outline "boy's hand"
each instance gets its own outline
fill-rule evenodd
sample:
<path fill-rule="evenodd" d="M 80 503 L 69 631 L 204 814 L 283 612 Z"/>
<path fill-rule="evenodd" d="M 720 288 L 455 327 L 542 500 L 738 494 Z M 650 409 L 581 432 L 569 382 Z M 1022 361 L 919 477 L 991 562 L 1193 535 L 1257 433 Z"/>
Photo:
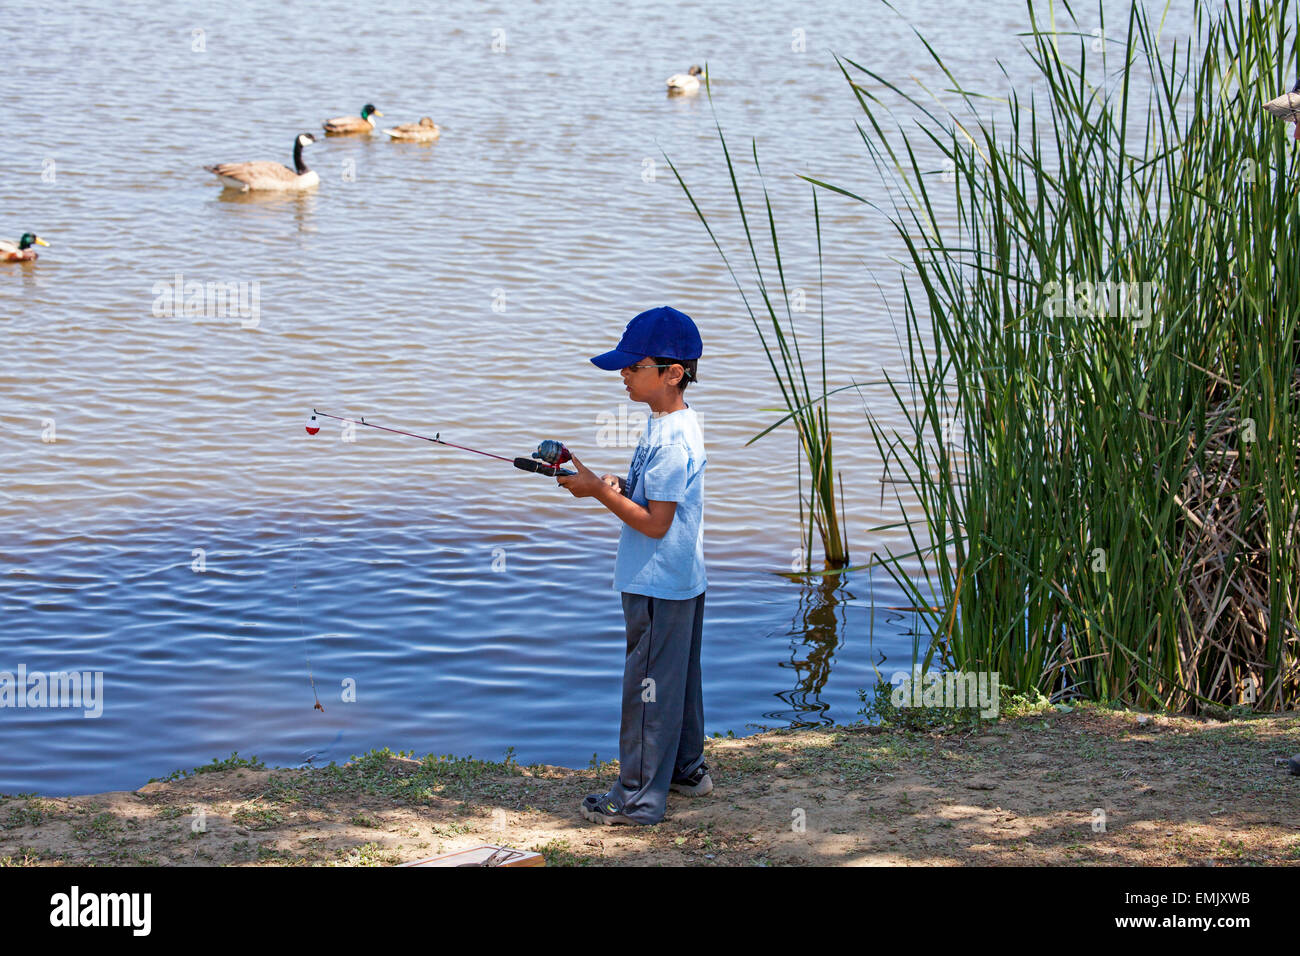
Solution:
<path fill-rule="evenodd" d="M 575 455 L 569 458 L 578 473 L 570 476 L 556 476 L 557 484 L 567 489 L 575 498 L 595 497 L 618 518 L 635 530 L 651 538 L 661 538 L 666 534 L 672 523 L 678 504 L 674 501 L 649 500 L 646 505 L 639 505 L 625 494 L 626 483 L 615 475 L 596 476 L 590 469 L 586 468 Z"/>
<path fill-rule="evenodd" d="M 576 468 L 578 474 L 570 476 L 557 476 L 557 483 L 571 492 L 573 496 L 579 498 L 597 496 L 602 488 L 610 483 L 598 477 L 581 463 L 577 457 L 571 453 L 571 462 Z M 613 487 L 617 488 L 616 480 Z"/>

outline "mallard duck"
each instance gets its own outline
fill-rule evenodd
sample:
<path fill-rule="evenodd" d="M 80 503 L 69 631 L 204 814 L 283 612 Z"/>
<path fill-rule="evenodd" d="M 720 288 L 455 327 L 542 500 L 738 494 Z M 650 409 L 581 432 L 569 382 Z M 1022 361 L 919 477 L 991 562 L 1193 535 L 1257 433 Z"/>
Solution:
<path fill-rule="evenodd" d="M 667 79 L 667 87 L 669 95 L 689 95 L 698 93 L 701 85 L 700 77 L 704 71 L 697 65 L 692 65 L 687 73 L 674 74 Z"/>
<path fill-rule="evenodd" d="M 1300 141 L 1300 80 L 1298 80 L 1295 87 L 1290 91 L 1279 96 L 1264 105 L 1265 110 L 1279 119 L 1296 124 L 1294 138 Z"/>
<path fill-rule="evenodd" d="M 33 261 L 38 258 L 38 254 L 30 248 L 33 244 L 48 247 L 48 242 L 33 233 L 28 232 L 23 234 L 17 243 L 9 240 L 0 240 L 0 261 L 9 262 Z"/>
<path fill-rule="evenodd" d="M 382 112 L 377 111 L 373 104 L 367 104 L 362 108 L 360 116 L 342 116 L 326 120 L 323 125 L 326 135 L 341 135 L 372 132 L 375 127 L 375 123 L 371 116 L 383 116 Z"/>
<path fill-rule="evenodd" d="M 417 123 L 409 123 L 386 129 L 382 131 L 395 140 L 422 141 L 432 141 L 439 138 L 441 130 L 430 117 L 425 116 Z"/>
<path fill-rule="evenodd" d="M 226 188 L 236 189 L 246 192 L 252 190 L 300 190 L 315 186 L 320 182 L 317 173 L 309 169 L 302 158 L 303 147 L 317 141 L 312 134 L 302 133 L 296 137 L 293 153 L 296 171 L 274 161 L 257 161 L 221 164 L 205 168 L 219 177 Z"/>

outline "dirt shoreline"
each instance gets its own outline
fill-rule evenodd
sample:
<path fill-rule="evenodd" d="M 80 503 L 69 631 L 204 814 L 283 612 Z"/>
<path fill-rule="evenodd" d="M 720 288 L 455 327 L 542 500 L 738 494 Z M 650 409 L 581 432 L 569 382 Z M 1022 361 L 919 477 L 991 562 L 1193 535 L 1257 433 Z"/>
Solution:
<path fill-rule="evenodd" d="M 229 761 L 132 790 L 67 798 L 0 796 L 0 865 L 391 865 L 486 842 L 543 852 L 549 865 L 1300 865 L 1300 780 L 1273 761 L 1300 752 L 1300 714 L 1220 722 L 1081 707 L 1069 713 L 1050 710 L 987 724 L 976 732 L 921 733 L 861 726 L 771 732 L 747 738 L 710 739 L 705 747 L 717 789 L 705 799 L 671 795 L 667 819 L 652 827 L 598 827 L 583 820 L 575 809 L 585 793 L 603 791 L 616 773 L 615 763 L 584 770 L 445 757 L 420 760 L 376 751 L 340 768 L 260 769 Z"/>

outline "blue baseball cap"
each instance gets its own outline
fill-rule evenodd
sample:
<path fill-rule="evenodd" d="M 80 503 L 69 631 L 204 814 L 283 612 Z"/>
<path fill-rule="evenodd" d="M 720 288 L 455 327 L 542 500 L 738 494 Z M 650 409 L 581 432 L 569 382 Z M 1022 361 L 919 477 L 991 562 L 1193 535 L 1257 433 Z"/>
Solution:
<path fill-rule="evenodd" d="M 702 355 L 702 344 L 698 329 L 690 316 L 670 307 L 664 306 L 640 313 L 629 322 L 617 347 L 613 350 L 589 359 L 594 365 L 605 370 L 619 370 L 635 364 L 647 357 L 666 357 L 684 360 L 697 359 Z"/>

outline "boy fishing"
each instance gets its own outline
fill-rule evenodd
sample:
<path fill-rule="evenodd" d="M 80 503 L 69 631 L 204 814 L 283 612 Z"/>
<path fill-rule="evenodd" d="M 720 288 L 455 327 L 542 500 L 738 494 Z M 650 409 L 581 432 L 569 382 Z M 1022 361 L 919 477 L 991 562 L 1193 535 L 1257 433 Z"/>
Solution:
<path fill-rule="evenodd" d="M 556 478 L 575 498 L 595 497 L 622 522 L 613 585 L 621 593 L 626 627 L 626 654 L 623 680 L 619 778 L 607 793 L 587 795 L 579 810 L 586 819 L 601 824 L 655 824 L 664 817 L 669 790 L 694 796 L 707 795 L 713 786 L 703 755 L 704 732 L 700 656 L 706 578 L 704 565 L 702 521 L 705 450 L 696 414 L 683 400 L 683 391 L 695 378 L 703 344 L 692 318 L 667 306 L 640 313 L 629 323 L 617 348 L 589 360 L 602 370 L 620 370 L 630 401 L 648 403 L 652 414 L 634 452 L 626 480 L 610 474 L 598 477 L 573 456 L 576 475 Z"/>

